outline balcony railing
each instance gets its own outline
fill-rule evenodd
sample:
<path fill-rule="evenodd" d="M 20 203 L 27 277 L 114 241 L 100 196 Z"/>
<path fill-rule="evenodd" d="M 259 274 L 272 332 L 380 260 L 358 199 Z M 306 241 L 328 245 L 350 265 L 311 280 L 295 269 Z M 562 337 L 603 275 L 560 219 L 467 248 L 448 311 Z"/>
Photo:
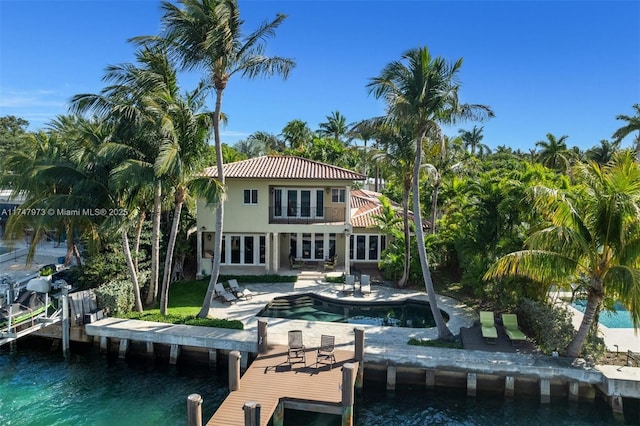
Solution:
<path fill-rule="evenodd" d="M 346 216 L 346 209 L 333 207 L 331 208 L 323 208 L 319 216 L 317 208 L 295 207 L 284 208 L 269 206 L 269 224 L 301 224 L 336 223 L 344 223 Z"/>

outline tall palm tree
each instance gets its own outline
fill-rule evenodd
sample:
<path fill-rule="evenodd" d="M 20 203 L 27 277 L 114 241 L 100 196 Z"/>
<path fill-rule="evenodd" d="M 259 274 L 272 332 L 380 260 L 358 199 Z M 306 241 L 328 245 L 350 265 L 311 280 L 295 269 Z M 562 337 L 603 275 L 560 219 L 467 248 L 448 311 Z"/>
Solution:
<path fill-rule="evenodd" d="M 578 165 L 577 174 L 581 184 L 576 194 L 540 186 L 535 186 L 529 195 L 535 210 L 544 220 L 544 224 L 529 236 L 524 250 L 511 253 L 497 260 L 485 275 L 486 279 L 514 276 L 524 277 L 549 286 L 556 282 L 563 282 L 567 277 L 584 278 L 588 281 L 588 300 L 582 321 L 576 335 L 565 350 L 569 357 L 579 356 L 596 314 L 602 306 L 604 299 L 609 296 L 618 299 L 629 308 L 636 330 L 640 324 L 640 212 L 640 166 L 628 151 L 616 154 L 614 162 L 601 166 L 594 162 Z"/>
<path fill-rule="evenodd" d="M 402 210 L 404 241 L 404 262 L 403 273 L 398 282 L 398 287 L 404 287 L 407 283 L 409 276 L 411 260 L 411 236 L 412 230 L 410 226 L 409 202 L 413 185 L 413 171 L 416 151 L 415 142 L 411 133 L 411 129 L 406 126 L 392 126 L 390 125 L 382 130 L 385 134 L 385 141 L 382 149 L 373 151 L 373 157 L 374 161 L 378 162 L 388 169 L 393 171 L 389 180 L 397 180 L 402 190 Z"/>
<path fill-rule="evenodd" d="M 330 115 L 325 117 L 327 121 L 319 123 L 319 129 L 317 132 L 320 136 L 331 137 L 335 140 L 344 143 L 343 138 L 349 134 L 349 131 L 353 124 L 347 124 L 345 116 L 338 111 L 334 111 Z"/>
<path fill-rule="evenodd" d="M 215 92 L 215 110 L 213 114 L 213 128 L 216 151 L 217 180 L 225 187 L 222 146 L 220 134 L 220 120 L 223 95 L 232 76 L 238 74 L 243 77 L 250 78 L 278 75 L 286 78 L 295 64 L 290 58 L 265 56 L 266 40 L 275 36 L 275 28 L 278 28 L 287 16 L 280 14 L 272 21 L 263 23 L 253 32 L 245 36 L 241 33 L 243 23 L 236 0 L 179 0 L 179 6 L 165 0 L 162 4 L 164 14 L 162 18 L 163 30 L 160 37 L 141 37 L 134 39 L 140 42 L 159 42 L 165 44 L 181 63 L 184 69 L 192 70 L 204 67 L 208 82 Z M 199 317 L 206 317 L 209 313 L 214 294 L 213 288 L 218 278 L 221 260 L 224 210 L 224 202 L 217 203 L 215 232 L 213 241 L 214 253 L 210 283 Z"/>
<path fill-rule="evenodd" d="M 569 171 L 574 154 L 567 148 L 566 141 L 568 135 L 564 135 L 559 138 L 549 132 L 546 136 L 547 140 L 541 140 L 536 142 L 536 147 L 542 148 L 538 155 L 538 160 L 544 165 L 560 172 L 564 172 Z"/>
<path fill-rule="evenodd" d="M 463 129 L 459 129 L 459 133 L 463 141 L 465 149 L 469 149 L 472 156 L 476 156 L 476 149 L 478 153 L 478 156 L 482 158 L 486 155 L 492 153 L 489 147 L 481 142 L 484 137 L 482 133 L 484 128 L 483 126 L 479 128 L 477 126 L 473 126 L 472 130 L 468 131 Z"/>
<path fill-rule="evenodd" d="M 585 155 L 588 160 L 594 161 L 601 165 L 608 163 L 613 158 L 614 154 L 618 151 L 621 141 L 619 140 L 612 142 L 605 139 L 602 139 L 599 146 L 592 147 L 592 148 L 586 151 Z"/>
<path fill-rule="evenodd" d="M 299 119 L 295 119 L 288 122 L 283 129 L 280 135 L 289 146 L 289 148 L 296 150 L 304 150 L 311 141 L 313 137 L 313 132 L 305 121 Z"/>
<path fill-rule="evenodd" d="M 137 197 L 137 202 L 152 204 L 152 229 L 151 272 L 150 283 L 146 301 L 148 305 L 155 303 L 159 286 L 160 262 L 161 216 L 163 197 L 163 183 L 154 166 L 160 154 L 160 143 L 166 136 L 167 100 L 174 98 L 179 92 L 176 72 L 169 60 L 164 49 L 153 46 L 145 45 L 136 52 L 137 64 L 110 65 L 102 79 L 110 84 L 98 94 L 80 94 L 73 97 L 71 103 L 71 110 L 75 112 L 86 112 L 91 111 L 103 118 L 113 120 L 116 124 L 115 144 L 110 144 L 104 153 L 122 162 L 114 170 L 116 181 L 125 181 L 128 186 L 140 189 L 152 186 L 153 190 L 149 198 L 144 199 Z"/>
<path fill-rule="evenodd" d="M 630 134 L 637 131 L 638 133 L 635 140 L 636 146 L 636 161 L 640 161 L 640 104 L 635 104 L 632 106 L 635 112 L 635 116 L 621 115 L 616 116 L 616 119 L 626 121 L 627 123 L 626 125 L 618 129 L 613 135 L 616 140 L 620 141 L 624 138 Z"/>
<path fill-rule="evenodd" d="M 384 68 L 378 77 L 372 79 L 368 85 L 370 92 L 377 98 L 385 98 L 388 110 L 388 114 L 411 128 L 416 142 L 416 153 L 413 171 L 413 201 L 415 230 L 425 286 L 440 338 L 449 338 L 453 335 L 446 325 L 439 310 L 427 258 L 422 224 L 419 187 L 419 178 L 423 160 L 422 144 L 426 141 L 443 145 L 444 141 L 438 122 L 453 121 L 456 117 L 471 116 L 476 113 L 483 115 L 492 115 L 491 109 L 476 105 L 461 105 L 458 101 L 458 89 L 457 76 L 462 64 L 462 58 L 451 64 L 441 57 L 433 58 L 426 46 L 408 50 L 402 57 L 403 61 L 393 61 Z"/>

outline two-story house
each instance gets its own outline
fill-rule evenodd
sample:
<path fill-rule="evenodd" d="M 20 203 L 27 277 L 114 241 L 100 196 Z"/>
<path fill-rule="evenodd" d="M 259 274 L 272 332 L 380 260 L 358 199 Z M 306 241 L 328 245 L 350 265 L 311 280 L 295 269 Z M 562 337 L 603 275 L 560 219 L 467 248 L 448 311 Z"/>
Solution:
<path fill-rule="evenodd" d="M 366 176 L 338 167 L 293 156 L 263 156 L 224 165 L 227 190 L 225 203 L 221 273 L 274 274 L 291 268 L 292 262 L 304 262 L 308 265 L 321 264 L 327 259 L 335 258 L 341 270 L 349 273 L 351 266 L 359 262 L 376 264 L 385 245 L 385 239 L 372 224 L 372 213 L 378 213 L 377 193 L 352 189 L 353 182 L 366 180 Z M 210 274 L 213 254 L 213 239 L 215 228 L 215 207 L 199 200 L 197 205 L 198 269 L 202 274 Z M 217 167 L 210 167 L 205 172 L 208 176 L 217 177 Z"/>

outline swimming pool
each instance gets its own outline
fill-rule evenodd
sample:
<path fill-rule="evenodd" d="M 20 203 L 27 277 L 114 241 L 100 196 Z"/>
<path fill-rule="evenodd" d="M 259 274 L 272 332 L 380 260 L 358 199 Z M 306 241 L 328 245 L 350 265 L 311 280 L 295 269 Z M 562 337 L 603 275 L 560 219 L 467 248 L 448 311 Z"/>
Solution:
<path fill-rule="evenodd" d="M 276 297 L 269 304 L 256 315 L 262 317 L 296 319 L 312 321 L 335 322 L 368 325 L 400 327 L 427 328 L 435 326 L 429 303 L 412 299 L 395 302 L 365 302 L 351 303 L 339 300 L 326 298 L 310 293 L 297 295 Z M 441 310 L 445 321 L 449 321 L 449 316 Z"/>
<path fill-rule="evenodd" d="M 633 328 L 633 325 L 630 312 L 625 309 L 619 301 L 614 304 L 615 311 L 601 311 L 599 315 L 599 323 L 604 326 L 610 328 Z M 572 303 L 572 306 L 578 310 L 584 313 L 588 301 L 583 299 L 578 299 Z"/>

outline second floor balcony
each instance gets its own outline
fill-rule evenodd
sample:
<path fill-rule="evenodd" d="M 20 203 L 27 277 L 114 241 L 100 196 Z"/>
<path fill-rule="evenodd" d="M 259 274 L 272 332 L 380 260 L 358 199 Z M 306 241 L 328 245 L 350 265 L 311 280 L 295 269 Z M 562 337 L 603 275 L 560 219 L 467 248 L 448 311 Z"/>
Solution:
<path fill-rule="evenodd" d="M 346 210 L 344 206 L 340 207 L 327 207 L 321 208 L 309 206 L 304 206 L 290 205 L 285 207 L 279 206 L 269 206 L 269 224 L 338 224 L 345 223 L 346 219 Z"/>

